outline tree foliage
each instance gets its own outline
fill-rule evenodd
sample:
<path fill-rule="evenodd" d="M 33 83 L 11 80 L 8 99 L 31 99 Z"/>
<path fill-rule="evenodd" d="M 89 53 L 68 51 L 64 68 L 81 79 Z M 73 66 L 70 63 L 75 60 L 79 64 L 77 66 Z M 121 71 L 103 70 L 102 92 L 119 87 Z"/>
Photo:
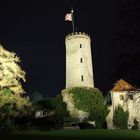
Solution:
<path fill-rule="evenodd" d="M 56 110 L 55 109 L 57 104 L 56 103 L 56 98 L 46 98 L 48 99 L 41 100 L 37 103 L 38 109 L 44 109 L 50 111 Z"/>
<path fill-rule="evenodd" d="M 18 96 L 15 96 L 11 90 L 6 88 L 0 90 L 0 119 L 1 127 L 3 127 L 7 129 L 7 128 L 11 126 L 11 128 L 13 124 L 14 126 L 13 120 L 16 118 L 20 118 L 30 116 L 32 112 L 31 104 L 28 99 Z"/>
<path fill-rule="evenodd" d="M 91 121 L 95 121 L 96 126 L 97 128 L 101 128 L 105 122 L 106 116 L 108 115 L 109 111 L 107 109 L 106 105 L 104 105 L 104 99 L 102 95 L 101 91 L 97 90 L 99 89 L 87 88 L 83 88 L 77 87 L 70 90 L 70 94 L 71 92 L 73 95 L 73 96 L 75 107 L 79 109 L 90 113 L 89 120 Z"/>
<path fill-rule="evenodd" d="M 66 103 L 64 102 L 63 101 L 62 95 L 60 94 L 55 98 L 47 98 L 49 99 L 39 101 L 39 103 L 38 103 L 40 107 L 39 108 L 43 110 L 47 110 L 49 112 L 54 112 L 52 115 L 48 116 L 48 121 L 50 117 L 53 121 L 54 122 L 54 126 L 52 126 L 56 129 L 61 128 L 63 124 L 63 120 L 65 116 L 66 118 L 69 114 L 69 113 L 66 108 Z"/>
<path fill-rule="evenodd" d="M 27 98 L 23 98 L 22 95 L 24 92 L 24 91 L 21 84 L 21 80 L 25 81 L 25 73 L 20 67 L 18 64 L 20 61 L 19 57 L 17 57 L 15 53 L 7 51 L 0 45 L 0 125 L 1 123 L 0 127 L 6 127 L 11 125 L 14 118 L 19 117 L 28 116 L 31 112 L 31 104 Z"/>
<path fill-rule="evenodd" d="M 30 100 L 34 105 L 37 104 L 39 103 L 37 102 L 44 100 L 44 99 L 41 93 L 38 91 L 33 90 L 29 95 Z"/>
<path fill-rule="evenodd" d="M 61 129 L 63 125 L 64 118 L 69 116 L 69 112 L 67 111 L 66 104 L 67 103 L 63 102 L 63 99 L 61 94 L 57 95 L 55 102 L 56 101 L 55 113 L 54 113 L 55 127 L 57 129 Z"/>
<path fill-rule="evenodd" d="M 63 120 L 63 118 L 69 116 L 69 112 L 67 110 L 67 106 L 65 102 L 64 102 L 61 94 L 59 94 L 58 96 L 57 94 L 56 101 L 55 114 L 56 119 L 59 120 Z"/>
<path fill-rule="evenodd" d="M 115 108 L 113 119 L 115 127 L 118 128 L 123 129 L 127 129 L 128 127 L 128 119 L 129 115 L 128 111 L 124 111 L 124 108 L 123 110 L 122 106 L 119 105 L 119 106 Z"/>
<path fill-rule="evenodd" d="M 16 96 L 14 95 L 10 89 L 3 89 L 1 90 L 0 91 L 0 113 L 1 111 L 0 119 L 1 119 L 8 114 L 14 117 L 18 117 L 18 116 L 22 117 L 22 116 L 26 115 L 27 111 L 26 113 L 27 110 L 25 110 L 29 107 L 31 107 L 31 104 L 28 99 L 22 97 Z"/>
<path fill-rule="evenodd" d="M 0 45 L 0 86 L 1 90 L 3 88 L 8 88 L 13 92 L 18 95 L 19 94 L 23 93 L 24 91 L 20 82 L 22 82 L 19 80 L 23 79 L 21 80 L 25 81 L 25 73 L 20 67 L 18 64 L 20 61 L 19 57 L 13 52 L 10 52 L 6 50 Z"/>

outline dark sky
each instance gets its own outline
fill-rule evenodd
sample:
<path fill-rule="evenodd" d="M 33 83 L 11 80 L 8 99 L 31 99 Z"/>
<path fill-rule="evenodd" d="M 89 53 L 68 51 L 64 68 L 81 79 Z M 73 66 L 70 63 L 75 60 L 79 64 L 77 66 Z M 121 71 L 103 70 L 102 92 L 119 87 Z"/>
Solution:
<path fill-rule="evenodd" d="M 122 78 L 133 85 L 140 87 L 140 4 L 139 0 L 8 0 L 0 0 L 0 41 L 8 50 L 16 52 L 21 59 L 21 66 L 27 73 L 26 77 L 27 81 L 24 85 L 26 91 L 29 92 L 33 89 L 38 91 L 47 96 L 54 96 L 59 93 L 63 89 L 65 88 L 65 36 L 72 31 L 71 24 L 70 22 L 65 22 L 64 19 L 65 14 L 70 11 L 71 4 L 73 5 L 75 13 L 75 24 L 77 31 L 86 32 L 91 36 L 92 44 L 92 50 L 94 70 L 94 76 L 95 86 L 105 93 L 112 89 L 114 83 L 121 78 Z"/>

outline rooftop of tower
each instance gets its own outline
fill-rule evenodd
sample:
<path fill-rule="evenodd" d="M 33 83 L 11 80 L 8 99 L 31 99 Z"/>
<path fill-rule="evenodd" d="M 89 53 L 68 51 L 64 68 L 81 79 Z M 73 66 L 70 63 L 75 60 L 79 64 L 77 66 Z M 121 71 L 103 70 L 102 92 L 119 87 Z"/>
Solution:
<path fill-rule="evenodd" d="M 66 36 L 65 39 L 69 38 L 70 36 L 77 35 L 84 35 L 90 38 L 90 36 L 84 32 L 73 32 L 75 33 L 71 33 Z"/>

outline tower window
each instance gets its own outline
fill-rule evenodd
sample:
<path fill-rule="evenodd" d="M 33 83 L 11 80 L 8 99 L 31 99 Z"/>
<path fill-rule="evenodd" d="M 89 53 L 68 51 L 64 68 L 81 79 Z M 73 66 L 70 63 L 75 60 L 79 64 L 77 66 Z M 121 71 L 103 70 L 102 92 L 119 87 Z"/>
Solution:
<path fill-rule="evenodd" d="M 120 100 L 124 100 L 124 99 L 123 95 L 120 95 Z"/>
<path fill-rule="evenodd" d="M 129 95 L 130 100 L 133 100 L 133 95 Z"/>
<path fill-rule="evenodd" d="M 83 63 L 83 59 L 81 57 L 80 59 L 80 63 Z"/>
<path fill-rule="evenodd" d="M 81 75 L 81 80 L 83 83 L 84 80 L 83 75 Z"/>
<path fill-rule="evenodd" d="M 82 44 L 80 44 L 80 48 L 82 48 Z"/>

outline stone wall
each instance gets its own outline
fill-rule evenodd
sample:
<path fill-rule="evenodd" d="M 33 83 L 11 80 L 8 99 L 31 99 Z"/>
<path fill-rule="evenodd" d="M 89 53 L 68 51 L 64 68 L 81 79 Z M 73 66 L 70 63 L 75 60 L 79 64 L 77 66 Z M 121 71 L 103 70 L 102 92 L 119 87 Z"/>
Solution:
<path fill-rule="evenodd" d="M 123 107 L 124 111 L 128 111 L 129 113 L 128 124 L 128 128 L 131 129 L 134 124 L 134 122 L 133 124 L 135 117 L 136 119 L 139 123 L 139 129 L 140 127 L 140 92 L 138 91 L 132 91 L 134 92 L 126 91 L 112 91 L 111 94 L 112 101 L 112 105 L 109 108 L 110 112 L 106 119 L 107 123 L 108 130 L 109 129 L 113 129 L 115 128 L 113 122 L 113 113 L 115 109 L 118 105 L 121 105 Z M 131 97 L 128 95 L 132 95 L 132 97 Z M 121 97 L 122 95 L 123 97 L 123 98 Z"/>

